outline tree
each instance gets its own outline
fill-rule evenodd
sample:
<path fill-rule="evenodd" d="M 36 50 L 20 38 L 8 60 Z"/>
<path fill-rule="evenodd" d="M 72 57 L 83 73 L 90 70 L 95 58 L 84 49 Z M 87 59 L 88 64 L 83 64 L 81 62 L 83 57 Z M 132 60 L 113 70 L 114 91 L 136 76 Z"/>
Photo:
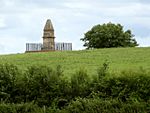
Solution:
<path fill-rule="evenodd" d="M 137 41 L 133 38 L 134 36 L 131 32 L 131 30 L 124 31 L 123 28 L 123 26 L 119 24 L 108 23 L 106 24 L 100 25 L 100 24 L 95 26 L 90 30 L 86 33 L 85 32 L 84 38 L 81 38 L 81 40 L 85 42 L 83 46 L 87 47 L 87 49 L 94 48 L 103 48 L 120 47 L 133 47 L 138 46 Z"/>

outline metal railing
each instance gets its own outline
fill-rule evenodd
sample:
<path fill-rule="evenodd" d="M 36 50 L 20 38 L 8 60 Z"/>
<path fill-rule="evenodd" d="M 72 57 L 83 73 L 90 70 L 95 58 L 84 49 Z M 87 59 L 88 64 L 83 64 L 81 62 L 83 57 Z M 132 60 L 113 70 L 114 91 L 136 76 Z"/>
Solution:
<path fill-rule="evenodd" d="M 51 46 L 52 46 L 50 43 L 46 44 L 47 46 L 49 44 L 49 46 L 44 47 L 42 43 L 26 43 L 26 50 L 27 52 L 34 51 L 39 51 L 50 50 L 65 51 L 71 51 L 72 49 L 72 43 L 61 43 L 59 42 L 52 45 L 56 46 L 52 48 Z"/>
<path fill-rule="evenodd" d="M 72 43 L 55 43 L 55 50 L 66 51 L 71 51 L 72 49 Z"/>
<path fill-rule="evenodd" d="M 41 43 L 26 43 L 26 51 L 41 51 L 41 50 L 43 46 Z"/>

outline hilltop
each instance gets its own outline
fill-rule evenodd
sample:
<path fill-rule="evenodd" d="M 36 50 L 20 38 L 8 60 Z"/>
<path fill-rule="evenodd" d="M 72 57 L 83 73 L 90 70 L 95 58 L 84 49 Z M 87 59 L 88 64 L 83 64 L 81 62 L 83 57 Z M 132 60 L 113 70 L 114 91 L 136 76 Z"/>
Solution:
<path fill-rule="evenodd" d="M 24 70 L 28 67 L 26 66 L 35 65 L 48 65 L 51 67 L 56 67 L 57 65 L 61 65 L 64 71 L 64 73 L 72 74 L 72 73 L 81 68 L 82 68 L 86 69 L 88 73 L 92 74 L 96 72 L 97 68 L 103 64 L 106 60 L 109 62 L 110 71 L 117 71 L 133 69 L 138 69 L 142 67 L 142 68 L 146 69 L 150 69 L 150 48 L 148 47 L 144 47 L 146 48 L 116 48 L 96 49 L 92 50 L 72 51 L 62 51 L 64 52 L 59 51 L 44 53 L 29 53 L 10 55 L 1 55 L 0 58 L 0 63 L 9 63 L 17 65 L 20 68 Z"/>

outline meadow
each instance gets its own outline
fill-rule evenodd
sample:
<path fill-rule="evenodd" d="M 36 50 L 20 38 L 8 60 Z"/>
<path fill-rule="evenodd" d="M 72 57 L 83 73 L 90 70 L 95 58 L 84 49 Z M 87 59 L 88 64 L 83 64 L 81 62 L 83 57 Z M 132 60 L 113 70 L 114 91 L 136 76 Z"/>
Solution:
<path fill-rule="evenodd" d="M 18 66 L 20 69 L 25 70 L 26 70 L 27 67 L 31 65 L 44 65 L 49 66 L 53 68 L 56 68 L 56 66 L 61 65 L 62 68 L 65 74 L 69 75 L 73 73 L 81 68 L 82 69 L 84 68 L 90 74 L 95 74 L 96 71 L 98 67 L 102 65 L 103 63 L 107 61 L 109 64 L 109 71 L 113 72 L 125 70 L 138 70 L 139 68 L 143 68 L 147 70 L 149 70 L 150 68 L 150 48 L 148 47 L 144 47 L 146 48 L 115 48 L 97 49 L 91 50 L 71 51 L 60 51 L 44 53 L 27 53 L 19 54 L 5 55 L 1 55 L 0 58 L 0 63 L 10 63 Z"/>

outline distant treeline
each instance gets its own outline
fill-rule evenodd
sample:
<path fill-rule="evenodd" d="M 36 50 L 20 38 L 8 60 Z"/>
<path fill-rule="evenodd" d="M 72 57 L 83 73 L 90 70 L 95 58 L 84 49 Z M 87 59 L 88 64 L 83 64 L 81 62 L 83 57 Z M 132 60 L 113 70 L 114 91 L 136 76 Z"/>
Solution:
<path fill-rule="evenodd" d="M 28 67 L 26 71 L 19 70 L 16 65 L 8 64 L 0 64 L 0 113 L 138 113 L 145 113 L 150 112 L 150 72 L 143 69 L 142 68 L 137 71 L 130 70 L 117 73 L 109 73 L 108 69 L 109 67 L 108 63 L 105 63 L 97 69 L 97 74 L 93 75 L 88 75 L 85 69 L 81 69 L 77 71 L 72 75 L 64 75 L 61 66 L 57 66 L 56 69 L 53 69 L 48 66 L 32 66 Z"/>

